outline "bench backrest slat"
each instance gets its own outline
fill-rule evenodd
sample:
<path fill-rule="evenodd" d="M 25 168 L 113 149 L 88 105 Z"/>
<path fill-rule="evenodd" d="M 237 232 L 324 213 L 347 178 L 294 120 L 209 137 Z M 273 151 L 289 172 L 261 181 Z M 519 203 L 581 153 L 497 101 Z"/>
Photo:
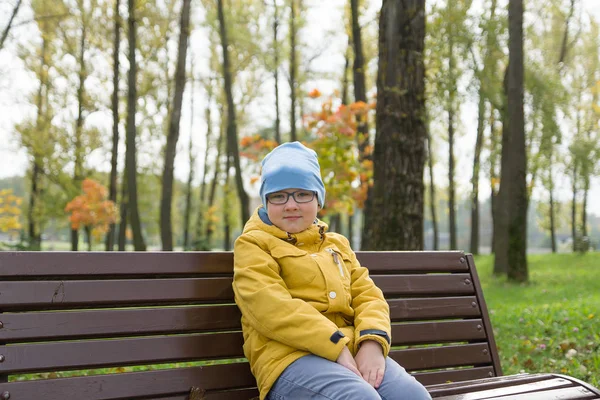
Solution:
<path fill-rule="evenodd" d="M 120 309 L 50 312 L 6 313 L 2 316 L 4 328 L 0 330 L 0 342 L 16 342 L 39 341 L 51 339 L 76 339 L 161 334 L 174 334 L 196 332 L 241 329 L 240 320 L 241 314 L 236 305 L 213 305 L 211 306 L 181 306 L 168 308 Z"/>
<path fill-rule="evenodd" d="M 18 398 L 15 391 L 34 386 L 53 393 L 77 393 L 81 385 L 101 385 L 115 389 L 74 398 L 115 400 L 145 396 L 157 399 L 184 399 L 193 385 L 207 390 L 206 398 L 243 398 L 241 393 L 256 393 L 247 363 L 227 364 L 242 370 L 250 379 L 239 383 L 230 376 L 221 387 L 214 386 L 206 377 L 214 370 L 212 366 L 202 373 L 197 369 L 183 369 L 179 364 L 174 370 L 116 373 L 133 366 L 172 363 L 190 363 L 236 362 L 243 358 L 239 311 L 233 302 L 232 279 L 232 254 L 224 252 L 154 253 L 12 253 L 0 253 L 0 352 L 5 358 L 0 364 L 0 380 L 20 373 L 42 373 L 41 378 L 50 373 L 75 370 L 69 374 L 81 375 L 78 370 L 105 368 L 103 377 L 91 382 L 84 376 L 48 380 L 41 379 L 28 385 L 18 382 L 0 383 L 0 392 L 10 389 L 12 399 L 39 398 L 30 391 Z M 390 304 L 393 346 L 391 355 L 425 384 L 430 384 L 500 375 L 501 371 L 485 304 L 472 259 L 461 252 L 357 252 L 357 258 L 367 267 Z M 175 378 L 177 387 L 158 392 L 144 392 L 143 385 L 164 377 Z M 130 376 L 141 382 L 130 387 L 121 379 Z M 181 381 L 177 371 L 189 377 Z"/>
<path fill-rule="evenodd" d="M 247 363 L 236 363 L 234 364 L 214 365 L 202 367 L 189 367 L 151 371 L 76 377 L 11 383 L 11 399 L 33 399 L 56 400 L 102 399 L 121 400 L 144 396 L 156 398 L 178 394 L 188 394 L 193 386 L 209 391 L 248 387 L 256 384 Z M 69 393 L 68 397 L 64 397 L 64 393 Z"/>

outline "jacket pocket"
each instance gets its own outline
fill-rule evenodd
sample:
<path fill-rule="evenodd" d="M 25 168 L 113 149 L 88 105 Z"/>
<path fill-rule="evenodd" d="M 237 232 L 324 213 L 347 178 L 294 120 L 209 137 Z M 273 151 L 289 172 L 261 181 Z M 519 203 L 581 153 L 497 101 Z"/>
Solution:
<path fill-rule="evenodd" d="M 327 247 L 326 251 L 331 254 L 334 262 L 339 272 L 340 277 L 345 284 L 349 285 L 351 280 L 351 265 L 352 261 L 348 255 L 338 249 L 336 245 L 332 245 Z"/>
<path fill-rule="evenodd" d="M 310 284 L 315 278 L 319 270 L 317 264 L 309 257 L 307 252 L 290 245 L 285 246 L 278 246 L 271 249 L 271 255 L 279 264 L 281 273 L 279 273 L 289 289 L 296 288 Z"/>

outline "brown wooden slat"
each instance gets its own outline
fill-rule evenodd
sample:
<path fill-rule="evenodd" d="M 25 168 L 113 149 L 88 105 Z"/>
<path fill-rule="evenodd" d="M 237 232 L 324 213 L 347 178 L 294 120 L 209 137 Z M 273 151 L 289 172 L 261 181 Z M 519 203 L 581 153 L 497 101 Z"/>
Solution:
<path fill-rule="evenodd" d="M 491 359 L 489 353 L 489 348 L 487 344 L 483 343 L 479 344 L 451 345 L 448 346 L 395 350 L 390 351 L 390 356 L 406 369 L 410 371 L 467 366 L 471 365 L 480 366 L 490 365 Z"/>
<path fill-rule="evenodd" d="M 527 393 L 517 395 L 513 394 L 505 396 L 495 397 L 493 399 L 502 400 L 565 400 L 588 399 L 599 399 L 596 395 L 584 388 L 580 387 L 571 387 L 568 388 L 549 390 Z"/>
<path fill-rule="evenodd" d="M 553 390 L 572 386 L 572 382 L 559 378 L 558 378 L 522 384 L 489 389 L 485 390 L 472 390 L 468 393 L 439 397 L 438 400 L 475 400 L 502 397 L 527 393 L 536 392 L 544 390 Z"/>
<path fill-rule="evenodd" d="M 34 309 L 61 309 L 73 307 L 109 306 L 120 307 L 127 305 L 150 303 L 174 303 L 208 301 L 216 301 L 229 302 L 233 301 L 232 278 L 209 278 L 195 279 L 188 279 L 145 279 L 123 280 L 81 281 L 29 281 L 25 282 L 9 281 L 0 282 L 0 306 L 4 311 L 11 310 Z"/>
<path fill-rule="evenodd" d="M 561 374 L 552 374 L 552 376 L 561 378 L 566 379 L 572 382 L 576 385 L 578 385 L 584 387 L 590 391 L 594 393 L 600 398 L 600 389 L 593 386 L 588 383 L 574 377 Z"/>
<path fill-rule="evenodd" d="M 493 375 L 493 367 L 479 367 L 448 370 L 442 370 L 430 372 L 413 373 L 412 375 L 420 382 L 424 385 L 430 387 L 430 385 L 441 384 L 445 384 L 449 382 L 458 382 L 489 377 Z"/>
<path fill-rule="evenodd" d="M 221 390 L 256 386 L 256 382 L 250 371 L 248 363 L 236 363 L 199 367 L 192 367 L 151 371 L 76 377 L 31 381 L 23 381 L 0 384 L 0 392 L 9 391 L 11 396 L 9 400 L 31 400 L 35 399 L 54 400 L 127 400 L 141 397 L 148 398 L 154 396 L 158 398 L 188 394 L 192 386 L 199 387 L 209 390 Z"/>
<path fill-rule="evenodd" d="M 99 310 L 58 312 L 0 313 L 0 320 L 3 324 L 0 334 L 0 342 L 23 342 L 39 340 L 49 340 L 78 339 L 98 337 L 121 336 L 131 336 L 148 334 L 182 333 L 218 330 L 236 330 L 241 329 L 240 319 L 241 315 L 236 305 L 214 305 L 210 306 L 193 306 L 183 307 L 115 310 Z"/>
<path fill-rule="evenodd" d="M 247 388 L 245 389 L 239 389 L 227 391 L 209 391 L 205 393 L 201 399 L 204 400 L 244 400 L 258 398 L 259 392 L 257 388 Z M 150 400 L 190 400 L 190 396 L 188 393 L 183 395 L 174 396 L 153 398 Z"/>
<path fill-rule="evenodd" d="M 55 371 L 70 369 L 83 369 L 113 366 L 151 364 L 179 361 L 188 361 L 219 358 L 243 358 L 242 347 L 243 340 L 241 332 L 201 335 L 190 335 L 128 339 L 101 340 L 1 346 L 0 351 L 5 357 L 5 361 L 0 364 L 0 373 Z M 484 344 L 451 345 L 450 346 L 395 350 L 389 354 L 408 370 L 418 370 L 489 364 L 490 360 L 488 346 Z"/>
<path fill-rule="evenodd" d="M 204 400 L 234 400 L 249 399 L 258 398 L 259 392 L 257 388 L 253 388 L 251 389 L 247 389 L 225 392 L 210 392 L 206 393 Z M 181 399 L 184 400 L 190 400 L 188 399 Z"/>
<path fill-rule="evenodd" d="M 367 267 L 372 274 L 377 274 L 393 272 L 408 271 L 437 272 L 466 272 L 468 269 L 464 253 L 457 251 L 434 251 L 412 252 L 386 252 L 382 251 L 374 252 L 365 251 L 356 253 L 358 259 L 362 265 Z"/>
<path fill-rule="evenodd" d="M 233 269 L 233 252 L 64 252 L 0 252 L 0 277 L 17 277 L 68 276 L 81 277 L 86 275 L 101 276 L 158 275 L 167 274 L 171 275 L 208 274 L 231 274 Z"/>
<path fill-rule="evenodd" d="M 29 281 L 25 282 L 9 281 L 0 282 L 0 305 L 4 310 L 45 309 L 62 309 L 72 307 L 83 307 L 115 305 L 120 306 L 147 303 L 177 303 L 197 301 L 232 301 L 233 295 L 230 278 L 188 278 L 186 279 L 143 279 L 87 281 Z M 429 295 L 472 294 L 474 289 L 468 274 L 433 274 L 431 275 L 396 276 L 375 276 L 374 280 L 387 296 L 410 295 Z"/>
<path fill-rule="evenodd" d="M 468 295 L 475 294 L 470 274 L 416 274 L 414 275 L 384 275 L 372 276 L 373 280 L 386 296 L 404 296 L 427 295 L 437 295 L 441 296 L 456 295 Z"/>
<path fill-rule="evenodd" d="M 1 277 L 83 276 L 87 275 L 101 276 L 160 275 L 219 274 L 232 274 L 233 256 L 232 252 L 129 252 L 125 253 L 107 252 L 1 252 L 0 257 L 0 273 Z M 462 252 L 452 251 L 450 252 L 357 252 L 357 258 L 375 274 L 396 271 L 458 272 L 467 270 L 466 262 L 460 260 L 466 256 Z"/>
<path fill-rule="evenodd" d="M 480 341 L 486 339 L 482 324 L 482 320 L 478 319 L 474 320 L 449 321 L 431 322 L 423 322 L 400 324 L 392 324 L 392 335 L 393 345 L 432 344 L 455 342 Z"/>
<path fill-rule="evenodd" d="M 112 366 L 155 364 L 179 361 L 189 361 L 220 358 L 239 358 L 244 357 L 242 349 L 243 339 L 241 332 L 229 333 L 194 335 L 169 336 L 129 339 L 101 340 L 1 346 L 0 351 L 5 357 L 4 363 L 0 363 L 0 372 L 8 373 L 46 371 L 58 371 L 70 369 L 87 369 Z"/>
<path fill-rule="evenodd" d="M 193 332 L 221 330 L 241 330 L 239 309 L 234 305 L 217 306 L 206 306 L 116 310 L 99 310 L 68 312 L 6 313 L 0 317 L 4 327 L 0 332 L 0 340 L 9 343 L 42 340 L 56 340 L 146 335 L 186 333 Z M 457 341 L 468 341 L 485 339 L 481 326 L 481 319 L 471 320 L 409 323 L 392 325 L 392 335 L 395 345 L 438 343 Z"/>
<path fill-rule="evenodd" d="M 389 299 L 388 302 L 390 309 L 390 316 L 393 322 L 399 320 L 418 320 L 431 319 L 456 318 L 477 317 L 481 315 L 477 300 L 475 296 L 464 296 L 460 297 L 417 298 L 411 299 Z"/>
<path fill-rule="evenodd" d="M 499 376 L 481 379 L 472 380 L 468 382 L 453 382 L 436 384 L 428 386 L 429 392 L 440 396 L 444 396 L 469 392 L 475 390 L 483 390 L 500 387 L 510 386 L 541 381 L 555 378 L 553 374 L 529 374 L 526 373 L 522 374 L 505 376 Z"/>

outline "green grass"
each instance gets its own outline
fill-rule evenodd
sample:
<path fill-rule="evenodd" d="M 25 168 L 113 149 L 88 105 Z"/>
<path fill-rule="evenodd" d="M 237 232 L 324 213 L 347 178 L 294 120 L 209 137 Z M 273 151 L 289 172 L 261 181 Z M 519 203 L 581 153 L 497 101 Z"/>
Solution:
<path fill-rule="evenodd" d="M 570 375 L 600 387 L 600 253 L 582 254 L 549 254 L 528 256 L 528 262 L 530 282 L 526 284 L 509 283 L 506 279 L 493 276 L 493 256 L 480 256 L 475 258 L 492 324 L 504 374 L 513 374 L 523 372 L 552 372 Z"/>

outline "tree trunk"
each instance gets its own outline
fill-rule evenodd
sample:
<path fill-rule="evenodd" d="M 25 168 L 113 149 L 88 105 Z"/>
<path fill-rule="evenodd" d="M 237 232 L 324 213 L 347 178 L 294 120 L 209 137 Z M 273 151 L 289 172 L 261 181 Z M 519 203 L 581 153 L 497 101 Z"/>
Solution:
<path fill-rule="evenodd" d="M 131 219 L 131 224 L 135 251 L 145 251 L 146 247 L 142 233 L 141 224 L 138 207 L 137 190 L 136 137 L 137 131 L 135 118 L 137 97 L 136 79 L 137 73 L 137 65 L 135 57 L 136 49 L 136 31 L 135 0 L 128 0 L 128 8 L 129 12 L 128 21 L 129 59 L 130 68 L 128 74 L 128 89 L 126 141 L 126 157 L 125 168 L 127 172 L 128 206 L 128 215 Z"/>
<path fill-rule="evenodd" d="M 226 161 L 225 174 L 224 178 L 223 199 L 223 226 L 224 232 L 223 245 L 224 251 L 230 251 L 231 236 L 230 215 L 230 206 L 229 202 L 230 198 L 230 167 L 231 155 L 228 155 Z"/>
<path fill-rule="evenodd" d="M 566 56 L 568 48 L 567 44 L 568 44 L 569 27 L 570 21 L 574 13 L 575 0 L 570 0 L 570 6 L 569 13 L 566 19 L 565 24 L 565 28 L 561 48 L 560 54 L 558 62 L 559 66 L 559 72 L 562 70 Z"/>
<path fill-rule="evenodd" d="M 377 129 L 373 159 L 374 165 L 374 182 L 365 211 L 365 228 L 363 232 L 362 248 L 366 250 L 418 250 L 423 248 L 423 176 L 425 160 L 425 143 L 426 138 L 424 84 L 424 66 L 423 57 L 425 30 L 425 0 L 407 0 L 403 2 L 383 0 L 380 16 L 379 35 L 379 65 L 377 79 L 377 99 L 376 122 Z"/>
<path fill-rule="evenodd" d="M 553 187 L 552 184 L 549 192 L 550 198 L 550 205 L 549 203 L 550 209 L 550 227 L 551 241 L 551 245 L 552 253 L 556 253 L 557 252 L 557 248 L 555 230 L 555 219 L 554 202 L 553 191 Z"/>
<path fill-rule="evenodd" d="M 77 96 L 78 112 L 75 131 L 74 152 L 75 157 L 74 164 L 74 170 L 73 183 L 77 189 L 81 189 L 81 183 L 83 180 L 83 156 L 82 142 L 84 119 L 83 113 L 84 111 L 84 104 L 85 82 L 87 78 L 85 63 L 86 33 L 86 22 L 82 19 L 82 30 L 80 39 L 79 68 L 79 85 L 77 91 Z M 72 251 L 77 251 L 79 239 L 77 230 L 71 229 L 71 241 Z"/>
<path fill-rule="evenodd" d="M 170 112 L 169 131 L 166 142 L 165 161 L 162 179 L 162 190 L 160 212 L 160 218 L 162 249 L 164 251 L 173 251 L 172 219 L 171 221 L 173 191 L 174 169 L 174 162 L 177 150 L 177 144 L 179 136 L 183 93 L 185 88 L 186 80 L 185 72 L 187 55 L 188 39 L 189 35 L 190 7 L 191 0 L 183 0 L 183 4 L 181 14 L 177 65 L 175 74 L 175 86 L 172 111 Z"/>
<path fill-rule="evenodd" d="M 92 242 L 91 227 L 89 226 L 84 226 L 84 229 L 87 246 L 87 250 L 88 252 L 92 251 Z"/>
<path fill-rule="evenodd" d="M 340 233 L 341 235 L 341 216 L 338 212 L 330 217 L 329 230 L 329 231 L 334 232 Z"/>
<path fill-rule="evenodd" d="M 215 163 L 215 167 L 208 200 L 207 209 L 211 209 L 213 207 L 215 198 L 216 190 L 220 168 L 221 159 L 223 146 L 223 142 L 225 137 L 225 130 L 223 127 L 223 123 L 221 123 L 219 137 L 217 145 L 217 157 Z M 208 221 L 206 225 L 206 246 L 209 247 L 210 245 L 212 235 L 214 231 L 212 225 L 212 221 Z M 223 107 L 221 107 L 221 118 L 224 119 L 223 114 Z"/>
<path fill-rule="evenodd" d="M 297 64 L 296 57 L 296 15 L 296 0 L 291 0 L 290 6 L 291 10 L 290 15 L 290 81 L 289 81 L 291 96 L 290 136 L 292 141 L 297 141 L 296 124 L 296 88 L 297 84 L 296 79 Z"/>
<path fill-rule="evenodd" d="M 191 61 L 191 79 L 190 102 L 190 132 L 188 148 L 188 157 L 190 170 L 186 187 L 186 197 L 184 219 L 183 246 L 184 250 L 188 250 L 190 247 L 190 225 L 192 206 L 192 192 L 193 190 L 192 185 L 194 177 L 195 165 L 195 159 L 193 147 L 194 102 L 194 77 L 193 58 Z"/>
<path fill-rule="evenodd" d="M 243 185 L 238 144 L 236 118 L 236 114 L 232 91 L 232 80 L 229 60 L 228 43 L 222 0 L 218 0 L 218 10 L 221 40 L 223 52 L 223 72 L 225 84 L 225 91 L 227 99 L 227 109 L 228 115 L 227 122 L 227 144 L 226 148 L 228 157 L 232 156 L 236 173 L 236 186 L 241 208 L 241 226 L 244 226 L 250 217 L 249 212 L 249 199 Z"/>
<path fill-rule="evenodd" d="M 41 176 L 41 169 L 39 166 L 35 154 L 34 156 L 31 179 L 31 191 L 29 200 L 28 221 L 29 249 L 35 251 L 41 250 L 41 233 L 40 233 L 36 223 L 36 210 L 40 193 L 38 182 Z"/>
<path fill-rule="evenodd" d="M 22 0 L 18 0 L 17 3 L 14 8 L 8 23 L 4 31 L 0 40 L 0 50 L 2 49 L 5 41 L 7 37 L 13 22 L 13 21 L 17 14 L 19 9 L 22 2 Z"/>
<path fill-rule="evenodd" d="M 353 71 L 354 97 L 356 102 L 367 102 L 366 87 L 365 70 L 362 40 L 362 35 L 361 28 L 359 24 L 359 0 L 351 0 L 352 39 L 353 43 L 354 58 Z M 367 154 L 366 149 L 369 143 L 369 131 L 368 120 L 366 119 L 358 124 L 357 135 L 357 141 L 359 156 L 359 161 L 370 160 L 371 156 Z M 367 185 L 367 182 L 362 181 L 360 185 Z"/>
<path fill-rule="evenodd" d="M 200 186 L 200 193 L 199 204 L 197 210 L 197 214 L 194 250 L 201 250 L 203 239 L 203 227 L 204 213 L 207 209 L 206 204 L 206 180 L 208 168 L 208 158 L 210 146 L 212 138 L 212 125 L 211 110 L 212 86 L 207 86 L 207 106 L 205 112 L 205 118 L 207 125 L 206 142 L 203 166 L 202 180 Z M 215 164 L 218 165 L 218 156 Z"/>
<path fill-rule="evenodd" d="M 583 200 L 581 215 L 581 235 L 580 252 L 586 252 L 589 248 L 589 241 L 587 229 L 587 203 L 589 188 L 589 183 L 590 179 L 588 174 L 584 177 Z"/>
<path fill-rule="evenodd" d="M 121 20 L 119 12 L 120 0 L 116 0 L 114 11 L 115 24 L 114 29 L 114 37 L 113 56 L 114 60 L 113 67 L 113 90 L 111 102 L 112 107 L 113 123 L 112 149 L 111 154 L 111 168 L 109 182 L 109 199 L 116 204 L 117 200 L 117 175 L 119 135 L 119 65 L 120 43 Z M 106 237 L 105 246 L 105 251 L 113 251 L 114 247 L 116 228 L 116 224 L 110 224 L 109 230 Z"/>
<path fill-rule="evenodd" d="M 433 157 L 431 134 L 427 131 L 427 152 L 428 164 L 430 187 L 429 185 L 430 199 L 430 212 L 432 221 L 433 231 L 433 250 L 439 250 L 439 231 L 437 222 L 436 211 L 436 204 L 435 189 L 433 167 L 434 166 Z"/>
<path fill-rule="evenodd" d="M 274 77 L 275 103 L 275 110 L 276 114 L 275 123 L 275 140 L 277 143 L 281 143 L 280 123 L 279 94 L 279 53 L 278 38 L 279 18 L 278 11 L 277 0 L 273 0 L 274 10 L 273 35 L 274 68 L 273 73 Z"/>
<path fill-rule="evenodd" d="M 492 227 L 491 232 L 491 253 L 495 254 L 495 243 L 496 221 L 496 209 L 498 201 L 498 187 L 499 177 L 496 172 L 497 162 L 497 158 L 495 155 L 499 145 L 497 140 L 495 110 L 492 105 L 490 115 L 490 166 L 490 199 Z"/>
<path fill-rule="evenodd" d="M 28 219 L 29 246 L 31 250 L 37 251 L 41 250 L 41 231 L 40 227 L 36 222 L 36 211 L 41 193 L 39 183 L 42 173 L 42 161 L 34 146 L 32 152 L 33 162 L 31 180 L 31 191 L 29 200 Z M 39 73 L 40 81 L 36 101 L 37 110 L 36 125 L 36 129 L 41 132 L 44 128 L 45 111 L 44 104 L 44 96 L 48 96 L 47 79 L 47 74 L 45 70 L 47 66 L 48 39 L 42 34 L 41 60 Z"/>
<path fill-rule="evenodd" d="M 118 251 L 126 251 L 126 235 L 128 220 L 128 202 L 127 177 L 128 175 L 126 169 L 123 174 L 121 193 L 120 216 L 120 220 L 118 236 Z"/>
<path fill-rule="evenodd" d="M 509 0 L 509 51 L 507 108 L 508 112 L 508 124 L 510 136 L 510 167 L 506 175 L 502 172 L 502 185 L 507 178 L 510 183 L 511 181 L 507 205 L 509 210 L 508 229 L 508 266 L 507 275 L 509 280 L 519 282 L 526 282 L 528 278 L 528 273 L 526 253 L 527 245 L 527 212 L 528 198 L 526 177 L 527 173 L 526 141 L 524 127 L 524 68 L 523 45 L 523 0 Z"/>
<path fill-rule="evenodd" d="M 348 44 L 345 53 L 345 61 L 343 71 L 342 80 L 341 101 L 343 105 L 348 105 L 348 100 L 349 84 L 348 73 L 350 62 L 350 52 L 352 44 L 350 38 L 348 38 Z M 347 224 L 348 230 L 347 234 L 351 247 L 355 248 L 354 247 L 353 239 L 354 235 L 354 208 L 348 215 Z"/>
<path fill-rule="evenodd" d="M 471 219 L 470 253 L 475 254 L 479 254 L 479 238 L 480 234 L 479 227 L 479 183 L 480 157 L 483 145 L 483 137 L 485 113 L 485 98 L 482 90 L 480 87 L 478 111 L 478 119 L 477 134 L 474 157 L 472 178 Z"/>
<path fill-rule="evenodd" d="M 496 200 L 494 207 L 494 269 L 493 271 L 495 275 L 502 275 L 507 273 L 508 269 L 508 227 L 507 223 L 509 216 L 509 186 L 511 183 L 509 177 L 508 170 L 510 163 L 510 131 L 508 127 L 508 114 L 507 107 L 508 85 L 508 76 L 509 68 L 507 67 L 505 71 L 503 86 L 504 88 L 504 95 L 501 113 L 502 123 L 502 136 L 500 166 L 500 183 Z"/>
<path fill-rule="evenodd" d="M 578 251 L 578 240 L 576 220 L 577 212 L 576 202 L 577 198 L 577 193 L 578 189 L 577 186 L 577 182 L 578 166 L 576 160 L 573 160 L 572 191 L 571 223 L 572 243 L 572 251 L 574 252 Z"/>
<path fill-rule="evenodd" d="M 451 87 L 449 90 L 447 107 L 448 117 L 448 143 L 449 147 L 448 166 L 449 164 L 448 173 L 449 191 L 448 195 L 449 199 L 449 216 L 450 250 L 457 250 L 456 210 L 455 199 L 455 192 L 454 171 L 455 167 L 454 152 L 454 120 L 455 102 L 456 84 L 454 74 L 455 70 L 454 49 L 454 37 L 451 30 L 448 37 L 449 43 L 448 74 Z M 452 2 L 447 3 L 450 6 Z"/>
<path fill-rule="evenodd" d="M 354 93 L 355 101 L 367 102 L 364 59 L 362 46 L 361 29 L 359 24 L 358 5 L 359 0 L 351 0 L 352 28 L 352 32 L 354 55 L 353 75 L 354 83 Z M 365 154 L 365 149 L 369 142 L 368 129 L 368 124 L 366 120 L 358 125 L 358 135 L 357 135 L 359 154 L 360 161 L 370 158 Z"/>
<path fill-rule="evenodd" d="M 349 82 L 348 77 L 348 73 L 350 61 L 350 56 L 351 42 L 349 37 L 347 48 L 344 55 L 345 61 L 343 70 L 342 81 L 341 99 L 341 103 L 347 106 L 349 102 L 348 98 Z"/>

